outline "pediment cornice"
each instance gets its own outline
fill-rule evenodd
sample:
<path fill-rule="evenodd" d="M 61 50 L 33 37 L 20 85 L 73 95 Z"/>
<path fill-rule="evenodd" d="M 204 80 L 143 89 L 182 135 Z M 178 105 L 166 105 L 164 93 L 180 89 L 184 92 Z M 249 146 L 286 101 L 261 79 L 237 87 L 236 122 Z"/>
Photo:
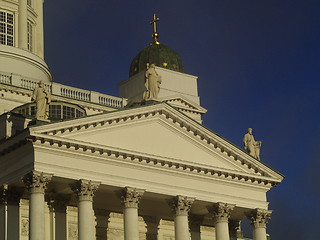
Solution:
<path fill-rule="evenodd" d="M 128 124 L 137 121 L 145 121 L 155 119 L 159 119 L 171 125 L 189 137 L 207 147 L 219 152 L 231 162 L 238 165 L 251 170 L 253 175 L 251 179 L 267 179 L 274 185 L 282 181 L 283 176 L 261 162 L 256 160 L 245 152 L 190 118 L 176 110 L 172 107 L 165 103 L 158 104 L 123 110 L 102 114 L 56 123 L 33 127 L 30 128 L 30 135 L 37 138 L 47 139 L 55 139 L 60 141 L 61 146 L 63 141 L 76 144 L 77 140 L 73 141 L 69 136 L 73 134 L 94 130 L 99 130 L 99 128 L 108 127 L 113 125 L 118 127 L 122 124 Z M 209 173 L 217 174 L 217 170 L 207 167 L 205 171 Z M 88 143 L 81 143 L 96 152 L 96 148 Z M 224 172 L 230 177 L 234 173 L 226 170 L 220 169 L 221 173 Z"/>
<path fill-rule="evenodd" d="M 208 111 L 204 108 L 200 106 L 200 105 L 181 95 L 176 95 L 178 96 L 172 96 L 165 98 L 159 99 L 162 101 L 167 103 L 176 108 L 180 110 L 193 112 L 199 114 L 203 114 L 207 112 Z"/>
<path fill-rule="evenodd" d="M 101 159 L 111 161 L 121 164 L 125 163 L 147 167 L 157 168 L 166 171 L 170 171 L 179 172 L 179 174 L 186 174 L 192 176 L 211 178 L 223 181 L 232 182 L 240 184 L 249 185 L 256 187 L 258 186 L 269 189 L 280 182 L 271 177 L 241 172 L 242 171 L 235 171 L 227 169 L 209 166 L 204 164 L 200 164 L 183 160 L 159 156 L 122 149 L 109 146 L 88 143 L 77 140 L 66 139 L 58 136 L 50 136 L 43 134 L 35 134 L 26 140 L 32 142 L 35 148 L 38 147 L 48 151 L 54 151 L 65 152 L 65 154 L 71 154 L 89 156 L 92 158 Z"/>

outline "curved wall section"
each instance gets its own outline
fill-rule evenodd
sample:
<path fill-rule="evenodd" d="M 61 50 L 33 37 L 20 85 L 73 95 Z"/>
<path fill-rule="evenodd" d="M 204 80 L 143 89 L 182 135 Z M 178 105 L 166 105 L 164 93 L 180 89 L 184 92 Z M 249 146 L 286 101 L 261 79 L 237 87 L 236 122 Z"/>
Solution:
<path fill-rule="evenodd" d="M 52 82 L 52 76 L 45 61 L 39 57 L 25 50 L 14 47 L 4 45 L 0 45 L 0 72 L 4 72 L 9 74 L 20 75 L 24 77 L 29 79 L 42 80 L 45 82 Z"/>

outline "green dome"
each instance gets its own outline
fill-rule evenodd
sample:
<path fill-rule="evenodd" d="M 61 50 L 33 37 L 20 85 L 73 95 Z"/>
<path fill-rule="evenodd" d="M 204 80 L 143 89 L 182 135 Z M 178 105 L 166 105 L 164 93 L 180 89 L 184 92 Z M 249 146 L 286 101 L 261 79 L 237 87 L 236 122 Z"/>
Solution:
<path fill-rule="evenodd" d="M 147 63 L 151 64 L 153 63 L 157 66 L 179 72 L 184 72 L 184 68 L 181 59 L 177 53 L 170 48 L 162 44 L 157 44 L 153 43 L 145 48 L 137 54 L 137 55 L 133 60 L 131 64 L 130 69 L 129 75 L 130 77 L 141 71 L 146 69 L 146 67 Z"/>

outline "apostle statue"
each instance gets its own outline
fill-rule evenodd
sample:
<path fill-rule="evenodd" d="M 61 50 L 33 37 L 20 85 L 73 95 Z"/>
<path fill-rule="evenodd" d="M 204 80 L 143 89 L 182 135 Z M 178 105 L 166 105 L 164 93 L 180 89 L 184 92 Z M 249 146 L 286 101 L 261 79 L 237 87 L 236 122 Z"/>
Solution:
<path fill-rule="evenodd" d="M 147 68 L 145 74 L 145 86 L 147 90 L 144 92 L 143 97 L 144 100 L 153 100 L 157 99 L 158 94 L 160 90 L 161 78 L 158 73 L 157 73 L 155 68 L 155 64 L 150 64 L 152 65 L 147 64 Z"/>
<path fill-rule="evenodd" d="M 261 141 L 255 141 L 254 137 L 252 134 L 252 128 L 248 128 L 248 132 L 245 134 L 243 139 L 244 147 L 248 152 L 250 155 L 259 160 L 260 160 L 260 150 L 262 143 Z"/>
<path fill-rule="evenodd" d="M 35 88 L 31 99 L 32 101 L 36 102 L 36 119 L 39 120 L 48 120 L 49 114 L 49 104 L 51 101 L 51 96 L 49 92 L 45 90 L 45 87 L 43 81 L 41 81 L 38 83 L 38 87 Z"/>

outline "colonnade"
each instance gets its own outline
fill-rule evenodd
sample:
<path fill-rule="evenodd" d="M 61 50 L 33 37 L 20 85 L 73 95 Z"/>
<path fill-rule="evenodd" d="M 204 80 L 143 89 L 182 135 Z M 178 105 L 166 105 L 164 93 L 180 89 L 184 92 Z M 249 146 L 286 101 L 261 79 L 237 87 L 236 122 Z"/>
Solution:
<path fill-rule="evenodd" d="M 29 199 L 29 240 L 41 240 L 45 239 L 45 215 L 44 211 L 45 207 L 45 192 L 47 185 L 51 179 L 52 175 L 34 171 L 24 176 L 23 181 L 30 194 Z M 70 185 L 78 200 L 78 240 L 90 240 L 95 239 L 94 227 L 95 227 L 94 219 L 93 202 L 94 193 L 101 183 L 82 179 Z M 198 227 L 192 226 L 189 229 L 189 213 L 192 205 L 195 199 L 184 196 L 176 196 L 167 201 L 172 210 L 174 217 L 175 240 L 185 240 L 189 239 L 196 240 L 201 239 L 199 232 L 202 220 L 201 216 L 192 217 L 192 222 L 196 222 Z M 124 229 L 124 240 L 139 240 L 138 219 L 138 208 L 140 199 L 143 197 L 144 190 L 128 187 L 124 187 L 121 192 L 120 199 L 123 207 Z M 236 205 L 218 202 L 209 207 L 208 210 L 211 215 L 215 225 L 216 240 L 230 240 L 229 218 Z M 250 218 L 252 223 L 254 240 L 266 240 L 266 224 L 271 215 L 271 211 L 262 209 L 255 209 L 247 213 L 247 217 Z M 0 240 L 7 239 L 6 225 L 8 222 L 8 199 L 12 198 L 12 193 L 6 184 L 1 188 L 0 203 Z M 55 239 L 66 239 L 67 234 L 66 229 L 66 212 L 67 200 L 64 198 L 56 198 L 51 205 L 54 209 L 55 213 L 56 223 L 65 226 L 55 233 Z M 16 194 L 16 199 L 22 195 Z"/>

